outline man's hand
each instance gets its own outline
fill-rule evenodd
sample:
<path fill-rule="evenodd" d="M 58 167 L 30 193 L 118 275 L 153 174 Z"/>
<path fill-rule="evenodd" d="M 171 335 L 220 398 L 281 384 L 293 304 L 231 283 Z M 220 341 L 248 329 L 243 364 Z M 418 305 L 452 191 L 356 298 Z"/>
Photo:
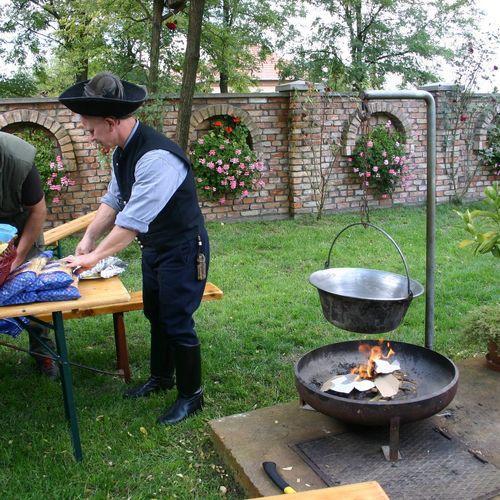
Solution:
<path fill-rule="evenodd" d="M 18 254 L 14 260 L 11 265 L 10 272 L 12 272 L 17 268 L 23 264 L 25 259 L 22 256 L 21 258 Z"/>
<path fill-rule="evenodd" d="M 90 253 L 95 249 L 96 245 L 95 239 L 94 239 L 86 234 L 78 244 L 75 250 L 75 254 L 76 256 L 85 255 Z"/>
<path fill-rule="evenodd" d="M 83 270 L 89 269 L 93 267 L 98 263 L 100 259 L 92 252 L 83 255 L 75 256 L 68 256 L 61 260 L 67 263 L 68 266 L 73 269 L 79 268 L 83 268 Z"/>

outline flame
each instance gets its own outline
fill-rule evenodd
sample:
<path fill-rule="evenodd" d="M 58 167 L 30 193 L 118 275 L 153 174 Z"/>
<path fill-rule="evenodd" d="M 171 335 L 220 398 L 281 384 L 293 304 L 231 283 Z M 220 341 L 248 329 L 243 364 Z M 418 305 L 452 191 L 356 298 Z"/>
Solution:
<path fill-rule="evenodd" d="M 388 359 L 395 355 L 395 351 L 392 348 L 389 342 L 386 342 L 387 354 L 384 354 L 383 349 L 384 340 L 382 339 L 378 341 L 378 345 L 372 346 L 365 343 L 360 344 L 358 348 L 359 352 L 363 354 L 367 357 L 368 361 L 366 364 L 361 364 L 351 370 L 351 374 L 358 374 L 357 380 L 362 379 L 373 379 L 375 376 L 375 361 L 381 359 Z"/>

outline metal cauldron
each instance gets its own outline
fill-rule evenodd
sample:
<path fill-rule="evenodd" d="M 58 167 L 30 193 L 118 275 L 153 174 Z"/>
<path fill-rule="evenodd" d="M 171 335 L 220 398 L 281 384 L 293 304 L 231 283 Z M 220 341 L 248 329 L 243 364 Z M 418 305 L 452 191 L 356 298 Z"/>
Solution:
<path fill-rule="evenodd" d="M 416 281 L 410 279 L 406 259 L 394 239 L 382 229 L 370 223 L 361 222 L 350 224 L 338 233 L 331 246 L 324 270 L 314 272 L 309 279 L 311 284 L 318 289 L 324 315 L 327 320 L 341 329 L 357 333 L 376 334 L 388 332 L 397 328 L 403 319 L 413 298 L 422 295 L 424 290 L 422 285 Z M 330 268 L 330 260 L 332 249 L 340 235 L 349 228 L 359 225 L 368 226 L 379 231 L 387 237 L 396 248 L 404 264 L 406 276 L 372 269 L 354 268 Z"/>

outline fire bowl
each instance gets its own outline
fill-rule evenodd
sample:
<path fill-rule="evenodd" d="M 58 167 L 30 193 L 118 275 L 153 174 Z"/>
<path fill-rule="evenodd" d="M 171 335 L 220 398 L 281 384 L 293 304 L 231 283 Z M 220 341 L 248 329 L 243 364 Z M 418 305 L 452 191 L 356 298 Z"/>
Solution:
<path fill-rule="evenodd" d="M 416 383 L 417 392 L 401 400 L 373 401 L 352 399 L 321 391 L 321 385 L 328 379 L 335 375 L 349 373 L 349 369 L 367 360 L 358 350 L 360 343 L 365 343 L 373 346 L 379 344 L 375 341 L 362 341 L 349 341 L 331 344 L 311 351 L 301 358 L 295 366 L 295 381 L 301 400 L 323 414 L 334 417 L 346 422 L 363 425 L 374 426 L 388 424 L 393 417 L 400 417 L 401 422 L 410 422 L 430 417 L 445 408 L 453 399 L 457 390 L 459 374 L 458 369 L 452 361 L 435 351 L 416 345 L 400 342 L 390 342 L 403 371 Z"/>
<path fill-rule="evenodd" d="M 310 283 L 318 289 L 324 317 L 335 326 L 348 331 L 360 333 L 377 334 L 388 332 L 397 328 L 403 319 L 413 298 L 423 295 L 423 287 L 420 283 L 405 276 L 379 270 L 358 268 L 330 268 L 314 272 L 309 279 Z"/>

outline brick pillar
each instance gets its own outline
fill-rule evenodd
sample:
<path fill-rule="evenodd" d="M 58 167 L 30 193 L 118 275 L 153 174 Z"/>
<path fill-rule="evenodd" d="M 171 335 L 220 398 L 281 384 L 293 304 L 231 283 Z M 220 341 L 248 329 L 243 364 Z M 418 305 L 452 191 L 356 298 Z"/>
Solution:
<path fill-rule="evenodd" d="M 288 150 L 289 170 L 290 174 L 289 179 L 289 204 L 290 216 L 293 218 L 299 214 L 310 213 L 315 210 L 311 206 L 310 194 L 304 197 L 304 191 L 311 191 L 310 186 L 310 180 L 305 170 L 313 155 L 312 144 L 312 134 L 319 132 L 311 128 L 310 124 L 304 120 L 305 116 L 303 107 L 309 87 L 305 81 L 296 81 L 289 83 L 277 86 L 276 91 L 282 93 L 287 93 L 289 97 L 289 133 Z"/>

